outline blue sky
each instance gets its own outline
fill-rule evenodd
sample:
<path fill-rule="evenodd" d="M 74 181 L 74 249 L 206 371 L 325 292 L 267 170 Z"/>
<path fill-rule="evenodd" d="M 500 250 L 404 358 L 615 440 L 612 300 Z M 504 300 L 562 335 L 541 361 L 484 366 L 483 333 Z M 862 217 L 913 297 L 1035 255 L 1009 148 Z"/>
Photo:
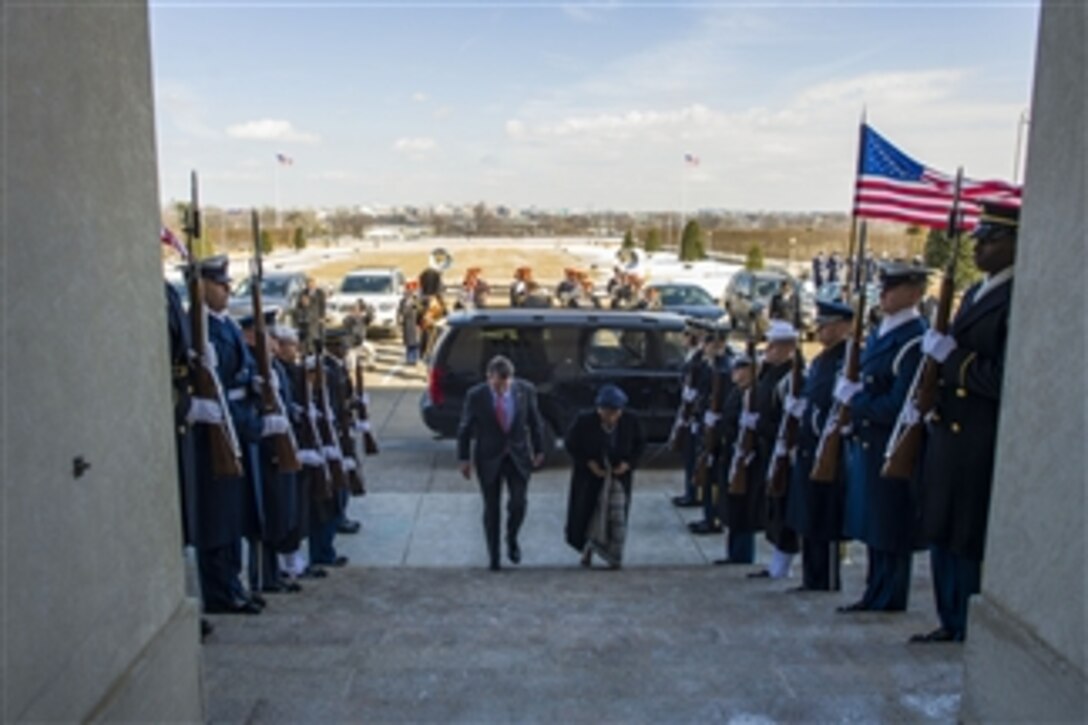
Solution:
<path fill-rule="evenodd" d="M 1011 177 L 1018 119 L 1029 104 L 1038 11 L 1037 2 L 834 2 L 558 3 L 428 2 L 225 3 L 152 0 L 151 23 L 161 195 L 164 201 L 186 197 L 188 168 L 200 170 L 205 202 L 225 206 L 271 205 L 278 191 L 282 206 L 472 203 L 578 209 L 648 209 L 847 210 L 851 192 L 858 119 L 864 104 L 873 127 L 922 162 L 951 173 L 962 164 L 970 177 Z M 295 164 L 277 169 L 275 153 L 290 155 Z M 684 166 L 685 152 L 699 156 L 698 167 Z"/>

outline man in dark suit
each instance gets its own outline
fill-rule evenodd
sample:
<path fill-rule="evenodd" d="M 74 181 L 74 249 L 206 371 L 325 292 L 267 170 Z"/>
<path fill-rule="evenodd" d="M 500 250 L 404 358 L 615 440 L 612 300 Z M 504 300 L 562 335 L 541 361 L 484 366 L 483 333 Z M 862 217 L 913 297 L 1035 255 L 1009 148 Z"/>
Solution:
<path fill-rule="evenodd" d="M 509 560 L 516 565 L 522 558 L 517 536 L 526 511 L 527 484 L 533 468 L 543 464 L 542 441 L 542 423 L 538 407 L 536 390 L 532 384 L 514 378 L 514 367 L 510 359 L 498 355 L 487 364 L 486 381 L 468 390 L 458 432 L 458 449 L 461 473 L 468 480 L 475 466 L 484 502 L 484 527 L 492 572 L 500 569 L 499 536 L 502 483 L 505 479 L 509 493 L 506 537 Z M 473 437 L 476 441 L 470 458 Z"/>
<path fill-rule="evenodd" d="M 928 437 L 923 470 L 922 520 L 924 537 L 931 545 L 931 566 L 940 628 L 911 638 L 912 642 L 963 641 L 966 635 L 969 596 L 979 592 L 994 465 L 1004 355 L 1006 347 L 1019 214 L 1019 207 L 985 202 L 975 236 L 974 258 L 986 278 L 967 292 L 946 336 L 930 330 L 923 341 L 923 351 L 938 364 L 938 394 L 934 414 L 929 417 Z"/>

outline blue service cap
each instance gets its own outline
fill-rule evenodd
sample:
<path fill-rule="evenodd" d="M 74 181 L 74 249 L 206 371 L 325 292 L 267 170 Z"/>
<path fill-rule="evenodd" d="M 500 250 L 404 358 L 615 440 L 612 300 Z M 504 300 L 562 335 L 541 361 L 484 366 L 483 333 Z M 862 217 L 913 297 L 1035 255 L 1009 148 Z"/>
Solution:
<path fill-rule="evenodd" d="M 623 409 L 628 404 L 628 397 L 619 387 L 613 384 L 606 384 L 599 389 L 596 396 L 595 403 L 596 407 L 617 410 Z"/>
<path fill-rule="evenodd" d="M 818 325 L 838 321 L 848 321 L 854 319 L 854 311 L 853 307 L 843 302 L 836 300 L 819 300 L 816 302 L 817 310 L 816 322 Z"/>
<path fill-rule="evenodd" d="M 279 308 L 270 308 L 263 311 L 264 322 L 267 328 L 274 326 Z M 240 318 L 238 322 L 241 328 L 246 329 L 252 328 L 255 324 L 255 316 L 251 313 Z"/>
<path fill-rule="evenodd" d="M 881 287 L 886 289 L 907 283 L 925 283 L 930 272 L 928 268 L 898 261 L 883 263 L 880 270 L 880 277 Z"/>
<path fill-rule="evenodd" d="M 979 223 L 972 233 L 975 238 L 986 237 L 1001 231 L 1011 231 L 1014 235 L 1018 229 L 1020 210 L 1019 206 L 1004 200 L 982 200 L 981 205 L 982 209 L 979 219 Z"/>
<path fill-rule="evenodd" d="M 732 362 L 731 366 L 733 370 L 753 366 L 753 359 L 746 353 L 741 353 L 732 358 Z"/>
<path fill-rule="evenodd" d="M 202 260 L 198 263 L 200 276 L 204 279 L 221 284 L 228 285 L 232 282 L 229 273 L 229 258 L 225 255 L 216 255 Z"/>

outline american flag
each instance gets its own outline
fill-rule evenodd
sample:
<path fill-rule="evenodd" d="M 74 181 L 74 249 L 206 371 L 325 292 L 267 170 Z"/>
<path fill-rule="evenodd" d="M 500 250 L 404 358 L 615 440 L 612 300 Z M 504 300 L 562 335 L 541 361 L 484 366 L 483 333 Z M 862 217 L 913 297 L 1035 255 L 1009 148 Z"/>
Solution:
<path fill-rule="evenodd" d="M 955 178 L 922 165 L 895 147 L 868 125 L 863 125 L 858 175 L 855 188 L 854 216 L 861 218 L 878 219 L 940 229 L 947 227 L 954 194 Z M 977 226 L 981 200 L 1001 200 L 1007 203 L 1020 204 L 1021 186 L 998 180 L 979 181 L 963 178 L 961 192 L 961 206 L 965 229 Z"/>
<path fill-rule="evenodd" d="M 176 251 L 183 259 L 188 259 L 188 254 L 185 247 L 169 228 L 164 225 L 160 227 L 160 242 Z"/>
<path fill-rule="evenodd" d="M 684 153 L 684 159 L 685 163 L 691 166 L 698 166 L 700 162 L 699 158 L 695 155 L 690 153 Z"/>
<path fill-rule="evenodd" d="M 293 158 L 289 157 L 282 153 L 277 153 L 276 156 L 277 161 L 282 165 L 286 165 L 288 166 L 293 165 Z"/>

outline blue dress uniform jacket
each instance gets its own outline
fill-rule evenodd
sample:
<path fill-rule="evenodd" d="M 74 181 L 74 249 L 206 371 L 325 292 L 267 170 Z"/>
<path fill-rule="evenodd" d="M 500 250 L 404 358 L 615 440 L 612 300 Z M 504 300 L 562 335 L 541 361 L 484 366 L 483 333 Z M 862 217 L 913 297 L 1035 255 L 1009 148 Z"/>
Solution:
<path fill-rule="evenodd" d="M 875 329 L 870 335 L 861 356 L 860 375 L 865 387 L 851 401 L 853 435 L 848 445 L 848 477 L 846 519 L 846 534 L 882 552 L 908 553 L 914 551 L 919 531 L 916 489 L 911 481 L 885 478 L 879 475 L 884 463 L 887 444 L 922 358 L 920 339 L 927 325 L 919 316 L 904 323 L 879 338 Z"/>
<path fill-rule="evenodd" d="M 197 520 L 196 462 L 195 441 L 192 428 L 187 420 L 192 393 L 192 378 L 190 368 L 191 334 L 189 322 L 178 293 L 169 283 L 164 284 L 166 298 L 169 347 L 172 375 L 176 447 L 183 540 L 184 545 L 193 545 L 198 525 Z"/>
<path fill-rule="evenodd" d="M 802 395 L 807 402 L 805 414 L 798 429 L 796 452 L 792 469 L 787 512 L 787 524 L 803 537 L 823 541 L 836 541 L 842 538 L 845 476 L 832 483 L 813 482 L 810 477 L 815 455 L 833 400 L 834 387 L 844 363 L 847 344 L 843 342 L 816 355 L 807 373 Z"/>
<path fill-rule="evenodd" d="M 196 545 L 200 548 L 216 548 L 237 542 L 242 535 L 247 499 L 244 478 L 213 478 L 207 426 L 199 425 L 195 428 L 197 456 L 198 505 L 199 528 Z M 217 374 L 228 402 L 229 412 L 242 449 L 259 441 L 261 429 L 260 416 L 251 396 L 251 385 L 254 372 L 253 361 L 247 350 L 237 324 L 228 319 L 220 319 L 209 313 L 207 328 L 209 343 L 214 346 L 217 358 Z"/>
<path fill-rule="evenodd" d="M 279 473 L 276 452 L 276 446 L 273 438 L 262 438 L 260 444 L 260 467 L 264 520 L 262 540 L 268 544 L 278 548 L 279 544 L 285 540 L 298 521 L 298 486 L 295 473 Z M 286 412 L 291 410 L 292 392 L 292 384 L 280 362 L 273 359 L 271 369 L 279 382 L 279 393 L 281 410 Z"/>
<path fill-rule="evenodd" d="M 929 427 L 922 486 L 923 510 L 923 533 L 927 541 L 960 556 L 980 562 L 983 558 L 994 464 L 1002 372 L 1007 339 L 1012 283 L 1008 282 L 994 289 L 975 303 L 978 285 L 968 291 L 949 331 L 958 346 L 940 367 L 937 406 Z"/>

